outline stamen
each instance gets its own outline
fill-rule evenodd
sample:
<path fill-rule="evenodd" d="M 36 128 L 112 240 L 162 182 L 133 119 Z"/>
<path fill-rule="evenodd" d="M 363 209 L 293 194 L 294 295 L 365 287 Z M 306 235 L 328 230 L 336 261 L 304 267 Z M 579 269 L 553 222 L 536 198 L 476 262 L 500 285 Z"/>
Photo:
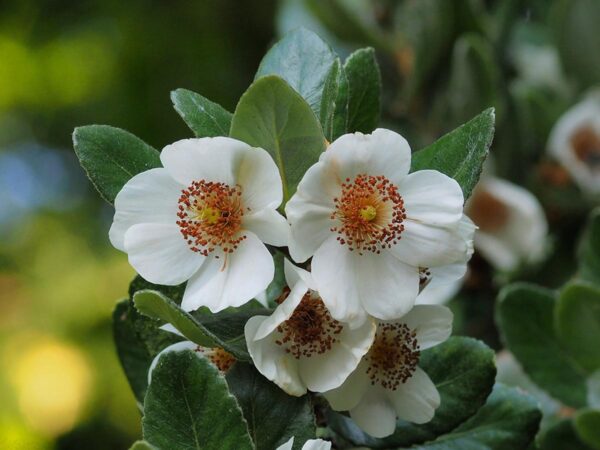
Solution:
<path fill-rule="evenodd" d="M 335 210 L 331 216 L 331 220 L 338 220 L 341 225 L 332 227 L 330 231 L 339 233 L 337 240 L 343 245 L 348 245 L 350 250 L 357 250 L 360 255 L 367 250 L 379 254 L 382 249 L 389 248 L 397 243 L 404 229 L 403 220 L 407 218 L 403 200 L 396 187 L 385 176 L 374 176 L 359 174 L 352 180 L 348 177 L 342 185 L 342 192 L 340 198 L 334 198 Z"/>
<path fill-rule="evenodd" d="M 366 371 L 371 380 L 372 385 L 379 384 L 386 389 L 394 390 L 411 378 L 417 367 L 420 357 L 420 349 L 416 336 L 416 332 L 410 329 L 405 323 L 379 323 L 373 345 L 365 357 L 368 367 Z"/>
<path fill-rule="evenodd" d="M 241 187 L 237 185 L 232 187 L 224 183 L 201 180 L 193 182 L 188 188 L 183 190 L 178 202 L 177 223 L 184 238 L 192 250 L 206 256 L 219 247 L 225 255 L 234 251 L 246 236 L 239 234 L 244 210 L 241 201 Z"/>
<path fill-rule="evenodd" d="M 232 366 L 236 361 L 235 357 L 224 349 L 220 347 L 208 348 L 197 346 L 195 350 L 197 353 L 201 353 L 205 355 L 221 372 L 226 373 Z"/>
<path fill-rule="evenodd" d="M 303 298 L 290 318 L 277 327 L 277 331 L 281 335 L 275 343 L 285 348 L 286 352 L 298 359 L 324 353 L 331 350 L 333 344 L 339 341 L 338 335 L 343 331 L 343 325 L 332 317 L 319 296 L 309 292 Z"/>
<path fill-rule="evenodd" d="M 600 137 L 594 129 L 588 125 L 579 129 L 571 136 L 570 141 L 576 157 L 585 164 L 594 170 L 600 170 Z"/>

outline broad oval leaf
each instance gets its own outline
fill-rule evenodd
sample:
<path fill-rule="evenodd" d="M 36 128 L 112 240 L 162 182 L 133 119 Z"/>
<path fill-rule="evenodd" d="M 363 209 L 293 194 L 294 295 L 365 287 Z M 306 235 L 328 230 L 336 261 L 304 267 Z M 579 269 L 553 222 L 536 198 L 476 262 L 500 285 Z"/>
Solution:
<path fill-rule="evenodd" d="M 577 412 L 574 420 L 575 430 L 580 440 L 595 450 L 600 450 L 600 410 L 585 409 Z"/>
<path fill-rule="evenodd" d="M 562 342 L 569 350 L 575 360 L 590 374 L 600 368 L 600 287 L 579 283 L 573 283 L 565 287 L 560 295 L 556 306 L 555 315 L 557 332 Z"/>
<path fill-rule="evenodd" d="M 600 285 L 600 208 L 597 208 L 592 211 L 584 234 L 579 245 L 578 252 L 579 265 L 578 278 Z"/>
<path fill-rule="evenodd" d="M 254 449 L 243 416 L 234 396 L 229 392 L 226 381 L 216 368 L 204 358 L 188 350 L 180 352 L 167 352 L 161 356 L 153 373 L 151 383 L 144 401 L 143 436 L 147 442 L 161 449 L 178 450 L 247 450 Z"/>
<path fill-rule="evenodd" d="M 314 164 L 325 149 L 325 140 L 319 122 L 304 99 L 283 80 L 276 76 L 265 76 L 254 82 L 240 99 L 233 117 L 230 136 L 255 147 L 260 147 L 268 151 L 274 159 L 279 169 L 283 184 L 284 202 L 290 199 L 307 169 Z"/>
<path fill-rule="evenodd" d="M 205 137 L 228 136 L 231 124 L 232 114 L 219 105 L 192 91 L 181 88 L 171 92 L 171 99 L 175 109 L 189 127 L 197 137 Z"/>
<path fill-rule="evenodd" d="M 268 51 L 262 60 L 255 76 L 255 80 L 268 75 L 276 75 L 283 79 L 305 99 L 312 109 L 317 117 L 320 115 L 321 102 L 324 87 L 331 68 L 334 63 L 336 56 L 332 49 L 317 34 L 304 28 L 300 28 L 288 33 Z"/>
<path fill-rule="evenodd" d="M 308 396 L 296 397 L 288 395 L 277 386 L 265 378 L 251 365 L 244 363 L 238 362 L 228 371 L 226 378 L 231 392 L 237 399 L 248 425 L 249 433 L 257 450 L 272 450 L 288 441 L 291 436 L 295 436 L 293 449 L 301 449 L 305 441 L 315 437 L 315 426 L 311 403 Z"/>
<path fill-rule="evenodd" d="M 441 403 L 432 421 L 421 426 L 398 420 L 396 431 L 393 435 L 383 439 L 375 439 L 360 430 L 350 418 L 336 413 L 330 414 L 330 425 L 333 429 L 355 445 L 373 448 L 387 448 L 412 445 L 432 440 L 438 436 L 453 429 L 473 415 L 485 402 L 493 387 L 496 373 L 494 352 L 483 343 L 474 339 L 465 337 L 453 337 L 444 343 L 423 352 L 420 365 L 436 385 L 441 397 Z"/>
<path fill-rule="evenodd" d="M 91 125 L 75 128 L 73 135 L 73 143 L 75 152 L 84 170 L 94 186 L 106 201 L 113 203 L 116 196 L 128 180 L 137 174 L 161 166 L 159 152 L 132 134 L 122 129 L 104 125 Z"/>
<path fill-rule="evenodd" d="M 381 107 L 381 76 L 378 64 L 375 58 L 375 52 L 372 48 L 358 49 L 348 57 L 344 65 L 344 70 L 348 80 L 348 108 L 347 131 L 369 133 L 373 131 L 378 125 Z"/>
<path fill-rule="evenodd" d="M 481 174 L 483 164 L 488 154 L 494 133 L 495 112 L 493 108 L 489 108 L 468 122 L 445 135 L 429 146 L 412 154 L 412 160 L 411 171 L 430 169 L 437 170 L 456 180 L 461 187 L 466 201 L 477 183 Z"/>
<path fill-rule="evenodd" d="M 508 286 L 501 291 L 497 305 L 496 320 L 506 347 L 512 352 L 533 382 L 557 399 L 571 406 L 580 407 L 586 404 L 586 391 L 585 386 L 586 372 L 563 346 L 554 329 L 554 311 L 556 300 L 555 292 L 533 285 L 519 283 Z"/>
<path fill-rule="evenodd" d="M 537 446 L 536 448 L 540 450 L 590 450 L 590 448 L 581 442 L 575 432 L 573 420 L 569 418 L 561 420 L 545 429 L 536 440 Z"/>
<path fill-rule="evenodd" d="M 486 403 L 474 416 L 451 432 L 440 437 L 435 441 L 413 448 L 417 450 L 491 450 L 524 450 L 528 448 L 538 430 L 541 417 L 541 413 L 534 398 L 519 390 L 501 385 L 496 385 Z"/>

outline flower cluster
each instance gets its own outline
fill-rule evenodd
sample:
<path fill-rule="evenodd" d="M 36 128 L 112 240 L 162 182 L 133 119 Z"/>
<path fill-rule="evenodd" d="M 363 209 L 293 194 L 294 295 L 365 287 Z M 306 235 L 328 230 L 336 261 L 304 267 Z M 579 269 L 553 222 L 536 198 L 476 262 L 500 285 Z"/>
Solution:
<path fill-rule="evenodd" d="M 383 437 L 394 432 L 397 418 L 423 424 L 432 418 L 440 400 L 436 387 L 419 365 L 421 352 L 449 338 L 453 315 L 444 306 L 416 304 L 420 292 L 431 282 L 442 283 L 462 278 L 472 251 L 475 226 L 463 213 L 464 195 L 457 182 L 438 171 L 426 170 L 409 173 L 412 151 L 403 137 L 391 131 L 379 128 L 370 135 L 346 134 L 334 141 L 307 172 L 280 214 L 283 189 L 278 167 L 266 151 L 227 137 L 182 140 L 166 147 L 161 154 L 162 168 L 149 170 L 130 179 L 115 199 L 116 212 L 110 234 L 112 244 L 127 253 L 132 266 L 150 282 L 172 286 L 187 281 L 181 308 L 189 312 L 204 306 L 214 312 L 241 305 L 260 295 L 274 279 L 274 261 L 267 246 L 288 248 L 291 259 L 284 260 L 286 286 L 270 316 L 253 316 L 245 325 L 246 344 L 257 370 L 289 394 L 297 397 L 309 391 L 322 393 L 334 410 L 348 411 L 357 424 L 374 437 Z M 233 358 L 224 351 L 200 348 L 191 343 L 180 343 L 170 350 L 192 349 L 213 361 L 221 370 L 227 370 Z"/>

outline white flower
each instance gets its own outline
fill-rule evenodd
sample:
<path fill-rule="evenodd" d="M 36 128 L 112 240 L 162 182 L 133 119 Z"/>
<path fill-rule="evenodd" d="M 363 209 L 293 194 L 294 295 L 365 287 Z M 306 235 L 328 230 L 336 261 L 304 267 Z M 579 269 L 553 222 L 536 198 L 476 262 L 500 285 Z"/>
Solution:
<path fill-rule="evenodd" d="M 548 152 L 559 161 L 570 174 L 577 185 L 585 192 L 596 194 L 600 194 L 600 93 L 595 93 L 570 109 L 558 120 L 550 134 L 548 142 Z"/>
<path fill-rule="evenodd" d="M 371 320 L 365 321 L 360 327 L 352 329 L 346 324 L 333 319 L 316 291 L 316 287 L 310 273 L 297 267 L 285 260 L 285 274 L 287 283 L 291 290 L 288 296 L 275 310 L 271 316 L 255 316 L 249 319 L 245 327 L 245 335 L 249 352 L 257 369 L 267 378 L 275 383 L 290 395 L 300 396 L 309 391 L 321 392 L 338 387 L 357 366 L 370 347 L 375 335 L 375 323 Z"/>
<path fill-rule="evenodd" d="M 399 320 L 380 323 L 372 347 L 356 369 L 339 388 L 324 393 L 332 408 L 338 411 L 349 411 L 351 417 L 359 427 L 374 437 L 384 437 L 394 433 L 397 418 L 419 424 L 430 421 L 440 403 L 440 397 L 437 389 L 427 374 L 418 365 L 421 351 L 434 346 L 446 340 L 451 332 L 452 314 L 448 308 L 438 305 L 416 305 L 411 311 Z"/>
<path fill-rule="evenodd" d="M 353 326 L 362 323 L 368 315 L 384 320 L 398 318 L 410 310 L 419 291 L 419 272 L 421 268 L 430 268 L 467 261 L 468 257 L 467 244 L 458 237 L 457 229 L 463 213 L 463 192 L 456 181 L 437 171 L 425 170 L 408 174 L 411 160 L 411 148 L 402 136 L 389 130 L 377 129 L 370 136 L 357 133 L 344 135 L 331 144 L 317 163 L 308 170 L 285 209 L 291 226 L 289 249 L 294 260 L 301 262 L 312 256 L 312 273 L 322 298 L 334 318 L 348 322 Z"/>
<path fill-rule="evenodd" d="M 319 439 L 311 439 L 313 440 L 308 440 L 303 444 L 302 450 L 331 450 L 331 442 L 326 441 Z M 276 450 L 292 450 L 294 440 L 294 436 L 284 444 L 278 447 Z"/>
<path fill-rule="evenodd" d="M 282 184 L 277 167 L 267 152 L 230 138 L 217 137 L 181 140 L 164 148 L 161 154 L 162 168 L 152 169 L 137 175 L 127 182 L 115 199 L 115 216 L 109 235 L 112 245 L 128 254 L 130 263 L 146 280 L 158 284 L 175 285 L 188 281 L 182 304 L 183 310 L 190 311 L 204 305 L 216 312 L 230 306 L 240 306 L 265 289 L 274 276 L 273 260 L 263 242 L 278 246 L 286 246 L 289 228 L 284 218 L 275 211 L 282 201 Z"/>
<path fill-rule="evenodd" d="M 512 270 L 522 263 L 533 263 L 539 261 L 544 255 L 548 225 L 542 208 L 535 196 L 525 189 L 509 182 L 492 176 L 486 176 L 480 182 L 474 191 L 466 206 L 467 212 L 479 228 L 475 235 L 474 244 L 479 253 L 495 267 L 501 270 Z"/>

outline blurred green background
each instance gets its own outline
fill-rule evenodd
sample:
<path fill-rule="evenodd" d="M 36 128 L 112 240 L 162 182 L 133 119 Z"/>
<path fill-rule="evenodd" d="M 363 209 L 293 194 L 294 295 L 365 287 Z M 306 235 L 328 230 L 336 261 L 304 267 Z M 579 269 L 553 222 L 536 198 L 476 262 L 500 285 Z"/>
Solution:
<path fill-rule="evenodd" d="M 416 150 L 490 106 L 496 106 L 497 130 L 492 150 L 496 175 L 529 189 L 540 201 L 550 224 L 549 255 L 544 261 L 508 273 L 498 271 L 476 254 L 464 287 L 451 304 L 456 314 L 455 332 L 481 338 L 498 350 L 500 346 L 493 320 L 494 299 L 500 286 L 512 280 L 531 280 L 548 287 L 558 287 L 574 273 L 575 246 L 588 212 L 599 199 L 582 194 L 562 168 L 545 153 L 548 135 L 559 117 L 600 83 L 600 1 L 594 0 L 132 0 L 2 0 L 0 8 L 0 449 L 126 449 L 140 434 L 140 417 L 112 344 L 111 313 L 115 302 L 126 295 L 128 284 L 134 274 L 123 254 L 111 248 L 107 236 L 113 211 L 90 186 L 72 151 L 71 134 L 75 126 L 97 123 L 125 128 L 157 148 L 192 134 L 171 107 L 170 90 L 189 88 L 233 111 L 240 96 L 252 81 L 259 61 L 278 35 L 303 24 L 317 32 L 344 58 L 356 47 L 375 47 L 383 77 L 382 125 L 402 132 Z"/>

